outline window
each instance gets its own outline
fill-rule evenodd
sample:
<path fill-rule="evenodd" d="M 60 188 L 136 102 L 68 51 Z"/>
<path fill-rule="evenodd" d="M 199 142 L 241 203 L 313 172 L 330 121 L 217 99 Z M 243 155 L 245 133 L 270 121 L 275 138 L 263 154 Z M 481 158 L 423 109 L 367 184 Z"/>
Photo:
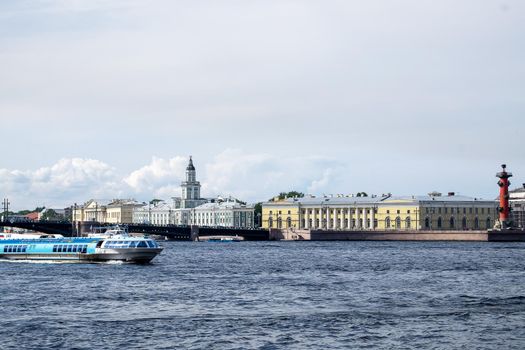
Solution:
<path fill-rule="evenodd" d="M 396 229 L 400 229 L 401 227 L 401 218 L 398 216 L 395 221 L 396 223 Z"/>
<path fill-rule="evenodd" d="M 148 247 L 145 241 L 139 241 L 137 245 L 138 248 L 146 248 Z"/>
<path fill-rule="evenodd" d="M 68 245 L 67 250 L 67 252 L 72 252 L 72 245 Z"/>
<path fill-rule="evenodd" d="M 290 217 L 288 217 L 287 220 L 287 226 L 288 228 L 292 227 L 292 221 Z"/>
<path fill-rule="evenodd" d="M 390 217 L 386 217 L 385 222 L 385 228 L 390 228 L 391 224 L 390 219 Z"/>
<path fill-rule="evenodd" d="M 451 217 L 450 220 L 450 228 L 453 229 L 455 228 L 455 221 L 454 217 Z"/>
<path fill-rule="evenodd" d="M 428 229 L 430 228 L 430 221 L 428 217 L 426 218 L 425 219 L 425 228 Z"/>
<path fill-rule="evenodd" d="M 400 210 L 397 210 L 397 214 L 400 214 Z"/>
<path fill-rule="evenodd" d="M 463 217 L 462 222 L 462 229 L 465 230 L 467 229 L 467 221 L 466 217 Z"/>
<path fill-rule="evenodd" d="M 437 223 L 438 230 L 439 229 L 443 228 L 442 227 L 442 219 L 443 218 L 439 217 Z"/>
<path fill-rule="evenodd" d="M 53 252 L 57 252 L 57 245 L 54 245 L 52 250 Z"/>
<path fill-rule="evenodd" d="M 448 209 L 446 206 L 444 209 L 444 213 L 447 214 L 448 213 Z"/>
<path fill-rule="evenodd" d="M 271 216 L 268 220 L 268 224 L 269 228 L 273 228 L 273 220 Z"/>
<path fill-rule="evenodd" d="M 411 221 L 410 217 L 406 217 L 405 222 L 405 227 L 408 228 L 406 229 L 411 228 Z"/>
<path fill-rule="evenodd" d="M 489 229 L 491 228 L 491 220 L 492 219 L 488 218 L 486 220 L 486 228 Z"/>
<path fill-rule="evenodd" d="M 479 229 L 479 219 L 476 217 L 474 221 L 474 227 L 475 229 Z"/>

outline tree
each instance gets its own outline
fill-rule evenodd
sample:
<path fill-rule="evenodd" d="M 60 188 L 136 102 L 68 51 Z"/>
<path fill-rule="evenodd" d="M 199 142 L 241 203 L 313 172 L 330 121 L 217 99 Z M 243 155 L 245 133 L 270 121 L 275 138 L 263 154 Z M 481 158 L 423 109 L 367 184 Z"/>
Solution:
<path fill-rule="evenodd" d="M 157 204 L 164 201 L 160 199 L 153 199 L 148 203 L 154 206 L 155 206 L 159 205 Z"/>
<path fill-rule="evenodd" d="M 62 219 L 62 216 L 60 214 L 56 213 L 56 211 L 52 209 L 47 209 L 42 215 L 40 219 L 46 221 L 54 220 L 58 220 Z"/>
<path fill-rule="evenodd" d="M 282 192 L 277 196 L 279 200 L 283 200 L 287 198 L 302 198 L 304 197 L 304 193 L 296 191 L 292 191 L 288 192 Z M 273 199 L 269 200 L 272 201 Z"/>
<path fill-rule="evenodd" d="M 254 213 L 255 221 L 258 226 L 261 226 L 262 210 L 262 202 L 261 202 L 254 204 Z"/>

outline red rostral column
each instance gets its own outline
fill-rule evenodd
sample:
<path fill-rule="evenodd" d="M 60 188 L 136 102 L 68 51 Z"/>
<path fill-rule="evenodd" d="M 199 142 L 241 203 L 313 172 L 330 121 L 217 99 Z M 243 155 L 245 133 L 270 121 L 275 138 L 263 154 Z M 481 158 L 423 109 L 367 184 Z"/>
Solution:
<path fill-rule="evenodd" d="M 499 214 L 499 218 L 501 225 L 502 229 L 511 227 L 510 222 L 509 215 L 510 217 L 509 194 L 509 189 L 510 183 L 509 178 L 512 177 L 512 173 L 506 172 L 506 165 L 502 163 L 502 171 L 496 174 L 499 179 L 498 184 L 500 188 L 500 193 Z"/>

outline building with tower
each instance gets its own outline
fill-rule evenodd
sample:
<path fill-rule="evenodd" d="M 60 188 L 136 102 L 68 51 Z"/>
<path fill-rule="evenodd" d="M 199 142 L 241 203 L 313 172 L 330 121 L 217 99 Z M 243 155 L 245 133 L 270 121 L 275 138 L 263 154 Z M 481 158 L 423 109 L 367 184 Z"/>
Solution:
<path fill-rule="evenodd" d="M 193 162 L 192 158 L 190 155 L 189 163 L 186 169 L 186 176 L 185 180 L 181 184 L 182 196 L 180 202 L 180 209 L 189 209 L 194 208 L 207 202 L 209 200 L 201 198 L 200 191 L 201 187 L 200 182 L 196 180 L 196 171 Z"/>
<path fill-rule="evenodd" d="M 185 178 L 181 183 L 181 197 L 172 197 L 172 204 L 162 201 L 146 204 L 134 211 L 133 222 L 139 224 L 168 225 L 192 225 L 216 227 L 254 228 L 254 207 L 236 199 L 231 198 L 225 199 L 220 197 L 216 198 L 201 198 L 201 184 L 197 180 L 196 171 L 191 155 L 186 169 Z"/>

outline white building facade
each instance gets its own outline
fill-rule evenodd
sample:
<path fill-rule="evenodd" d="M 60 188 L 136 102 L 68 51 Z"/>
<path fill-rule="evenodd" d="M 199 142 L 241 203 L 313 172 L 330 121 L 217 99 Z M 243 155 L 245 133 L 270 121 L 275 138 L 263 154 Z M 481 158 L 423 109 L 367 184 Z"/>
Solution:
<path fill-rule="evenodd" d="M 135 209 L 133 216 L 133 223 L 141 224 L 164 225 L 192 225 L 216 227 L 243 228 L 254 228 L 254 207 L 232 198 L 224 199 L 220 198 L 214 199 L 201 198 L 201 186 L 196 177 L 196 171 L 191 155 L 186 170 L 186 175 L 185 180 L 181 184 L 181 197 L 172 197 L 172 203 L 161 201 L 157 203 L 145 205 Z"/>
<path fill-rule="evenodd" d="M 207 203 L 197 207 L 191 212 L 191 221 L 194 225 L 203 226 L 219 227 L 238 228 L 254 228 L 254 206 L 249 206 L 231 198 L 225 201 L 219 199 L 212 203 Z"/>

